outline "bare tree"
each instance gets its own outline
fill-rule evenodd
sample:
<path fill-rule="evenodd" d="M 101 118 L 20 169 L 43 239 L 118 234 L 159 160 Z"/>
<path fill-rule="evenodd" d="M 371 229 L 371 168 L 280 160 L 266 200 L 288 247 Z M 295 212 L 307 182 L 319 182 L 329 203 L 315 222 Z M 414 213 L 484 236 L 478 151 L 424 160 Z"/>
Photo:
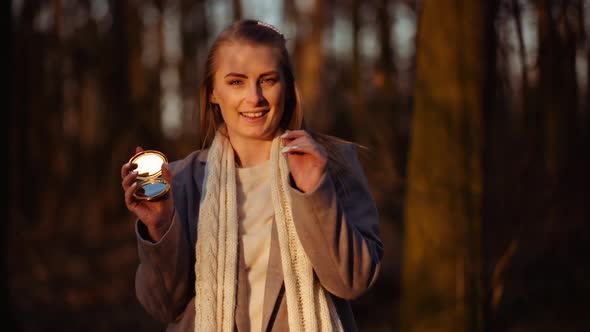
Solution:
<path fill-rule="evenodd" d="M 242 19 L 243 15 L 242 3 L 241 0 L 232 0 L 233 17 L 234 21 L 236 21 Z"/>
<path fill-rule="evenodd" d="M 546 0 L 537 1 L 539 50 L 538 63 L 540 76 L 538 89 L 539 97 L 538 109 L 542 112 L 540 121 L 544 130 L 541 141 L 543 146 L 544 163 L 549 177 L 555 181 L 562 175 L 571 159 L 577 139 L 576 120 L 578 105 L 578 91 L 575 65 L 576 57 L 576 35 L 566 14 L 573 2 L 566 0 L 558 2 Z"/>
<path fill-rule="evenodd" d="M 298 22 L 301 26 L 312 26 L 304 32 L 298 30 L 296 44 L 297 50 L 295 59 L 297 66 L 298 85 L 300 89 L 305 116 L 310 122 L 320 129 L 326 127 L 327 117 L 326 110 L 319 109 L 319 99 L 322 88 L 322 78 L 323 56 L 322 45 L 324 25 L 324 11 L 325 1 L 318 0 L 314 0 L 312 10 L 310 14 L 312 20 L 308 23 Z"/>
<path fill-rule="evenodd" d="M 411 133 L 405 211 L 405 242 L 402 272 L 402 331 L 482 331 L 483 327 L 481 257 L 482 170 L 483 116 L 486 56 L 485 49 L 486 33 L 484 1 L 431 0 L 422 2 L 417 41 L 417 66 L 414 111 Z"/>

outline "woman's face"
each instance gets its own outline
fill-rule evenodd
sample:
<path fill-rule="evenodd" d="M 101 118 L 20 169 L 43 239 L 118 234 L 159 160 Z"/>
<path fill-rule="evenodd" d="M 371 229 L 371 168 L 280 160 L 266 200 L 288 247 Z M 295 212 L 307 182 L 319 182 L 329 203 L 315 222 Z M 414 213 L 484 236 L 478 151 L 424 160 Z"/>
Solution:
<path fill-rule="evenodd" d="M 281 71 L 277 53 L 273 48 L 249 43 L 228 43 L 220 46 L 216 53 L 216 69 L 214 75 L 212 94 L 210 96 L 210 102 L 219 105 L 228 133 L 230 140 L 256 139 L 261 140 L 272 140 L 280 122 L 284 110 L 285 88 L 284 76 Z"/>

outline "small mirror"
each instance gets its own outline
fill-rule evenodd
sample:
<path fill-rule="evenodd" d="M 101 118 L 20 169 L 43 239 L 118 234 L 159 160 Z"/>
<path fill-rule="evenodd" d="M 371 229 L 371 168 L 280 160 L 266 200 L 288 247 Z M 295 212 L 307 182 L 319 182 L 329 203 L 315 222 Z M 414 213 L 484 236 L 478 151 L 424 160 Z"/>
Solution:
<path fill-rule="evenodd" d="M 138 184 L 134 196 L 135 198 L 145 200 L 154 200 L 163 196 L 169 191 L 170 187 L 169 183 L 163 178 L 161 177 L 162 173 L 161 170 L 162 164 L 167 163 L 167 157 L 162 153 L 155 150 L 145 150 L 134 155 L 129 161 L 131 163 L 137 164 L 137 168 L 135 169 L 138 173 L 136 180 Z"/>

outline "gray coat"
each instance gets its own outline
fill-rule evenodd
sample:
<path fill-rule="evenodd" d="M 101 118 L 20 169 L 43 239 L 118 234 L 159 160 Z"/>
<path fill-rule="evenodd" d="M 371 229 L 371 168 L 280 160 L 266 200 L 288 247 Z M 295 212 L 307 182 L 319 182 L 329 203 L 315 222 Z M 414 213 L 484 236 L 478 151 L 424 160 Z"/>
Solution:
<path fill-rule="evenodd" d="M 379 224 L 378 213 L 354 146 L 342 144 L 342 152 L 350 169 L 349 173 L 342 176 L 341 181 L 336 181 L 326 172 L 315 191 L 304 193 L 291 187 L 292 208 L 297 234 L 320 282 L 332 297 L 345 331 L 356 331 L 357 327 L 349 302 L 365 293 L 374 283 L 380 271 L 383 249 L 379 234 Z M 206 162 L 207 150 L 200 150 L 192 153 L 183 159 L 169 163 L 169 168 L 173 173 L 172 184 L 175 206 L 173 220 L 169 229 L 159 242 L 153 243 L 150 239 L 145 226 L 139 219 L 136 224 L 136 231 L 140 263 L 136 275 L 136 293 L 140 304 L 155 318 L 167 324 L 167 331 L 194 331 L 195 261 L 196 236 L 201 190 Z M 270 253 L 266 281 L 262 322 L 264 331 L 288 331 L 287 307 L 276 227 L 273 223 Z M 245 300 L 243 283 L 248 282 L 241 267 L 238 274 L 237 301 L 235 316 L 236 330 L 247 331 L 249 325 L 247 304 Z"/>

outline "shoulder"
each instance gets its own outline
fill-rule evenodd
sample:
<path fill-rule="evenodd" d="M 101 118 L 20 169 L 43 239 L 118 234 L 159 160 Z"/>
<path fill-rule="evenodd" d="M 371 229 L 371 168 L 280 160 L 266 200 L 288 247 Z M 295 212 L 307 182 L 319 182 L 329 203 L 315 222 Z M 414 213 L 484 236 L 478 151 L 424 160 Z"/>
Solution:
<path fill-rule="evenodd" d="M 207 155 L 207 149 L 203 150 L 196 150 L 190 153 L 181 159 L 175 160 L 168 164 L 168 168 L 172 174 L 172 179 L 171 183 L 174 193 L 176 207 L 181 211 L 186 211 L 186 205 L 184 209 L 181 205 L 181 202 L 194 201 L 201 191 L 201 187 L 205 172 Z M 186 213 L 181 214 L 186 215 Z"/>
<path fill-rule="evenodd" d="M 201 166 L 205 165 L 207 159 L 208 149 L 201 149 L 193 151 L 181 159 L 175 160 L 169 163 L 168 167 L 174 176 L 175 175 L 192 170 Z"/>

